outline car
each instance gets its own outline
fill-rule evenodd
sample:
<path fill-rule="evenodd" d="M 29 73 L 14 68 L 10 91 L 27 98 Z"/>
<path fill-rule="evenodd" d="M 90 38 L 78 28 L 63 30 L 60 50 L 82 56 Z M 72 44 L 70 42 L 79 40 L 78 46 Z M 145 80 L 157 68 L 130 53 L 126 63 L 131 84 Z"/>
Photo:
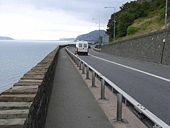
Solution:
<path fill-rule="evenodd" d="M 89 50 L 89 46 L 87 41 L 77 41 L 76 44 L 76 49 L 75 53 L 79 54 L 83 54 L 88 55 Z"/>

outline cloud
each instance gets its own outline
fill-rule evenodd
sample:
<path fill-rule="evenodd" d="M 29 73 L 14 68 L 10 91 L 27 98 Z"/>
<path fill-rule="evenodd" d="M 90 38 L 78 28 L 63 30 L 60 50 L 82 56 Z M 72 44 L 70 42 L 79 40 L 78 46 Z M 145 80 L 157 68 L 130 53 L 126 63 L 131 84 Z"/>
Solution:
<path fill-rule="evenodd" d="M 12 36 L 13 37 L 19 39 L 56 39 L 64 37 L 75 37 L 80 34 L 88 32 L 98 28 L 99 18 L 100 16 L 101 25 L 105 30 L 109 17 L 113 13 L 113 9 L 104 9 L 105 6 L 115 6 L 118 11 L 121 4 L 129 0 L 115 0 L 109 1 L 111 0 L 0 0 L 0 17 L 1 21 L 0 26 L 0 35 Z"/>
<path fill-rule="evenodd" d="M 0 3 L 9 5 L 12 4 L 19 5 L 17 6 L 22 8 L 22 7 L 28 5 L 32 6 L 40 10 L 58 10 L 63 11 L 69 14 L 69 15 L 73 15 L 78 18 L 85 20 L 91 20 L 92 18 L 96 18 L 101 17 L 101 22 L 105 22 L 105 19 L 108 18 L 108 14 L 110 17 L 110 15 L 113 11 L 113 9 L 104 9 L 105 6 L 112 6 L 116 7 L 116 10 L 119 10 L 119 7 L 124 3 L 131 0 L 6 0 Z M 109 12 L 111 13 L 108 13 Z"/>

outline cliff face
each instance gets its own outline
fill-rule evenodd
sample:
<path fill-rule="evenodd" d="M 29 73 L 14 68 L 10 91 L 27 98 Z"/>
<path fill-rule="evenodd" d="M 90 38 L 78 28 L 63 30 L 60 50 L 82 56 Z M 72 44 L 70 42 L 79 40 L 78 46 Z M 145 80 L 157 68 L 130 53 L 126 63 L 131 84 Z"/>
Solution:
<path fill-rule="evenodd" d="M 13 38 L 9 37 L 0 36 L 0 40 L 15 40 Z"/>

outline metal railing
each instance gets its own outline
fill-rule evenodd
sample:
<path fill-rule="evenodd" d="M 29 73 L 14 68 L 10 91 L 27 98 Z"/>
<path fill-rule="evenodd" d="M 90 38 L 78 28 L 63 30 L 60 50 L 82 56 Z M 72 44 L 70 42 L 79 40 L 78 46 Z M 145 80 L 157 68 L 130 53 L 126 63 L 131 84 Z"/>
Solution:
<path fill-rule="evenodd" d="M 66 48 L 66 50 L 69 55 L 79 68 L 81 71 L 82 69 L 82 73 L 85 74 L 85 67 L 86 69 L 86 79 L 89 79 L 89 72 L 91 69 L 92 75 L 92 87 L 95 87 L 95 77 L 98 76 L 100 78 L 101 82 L 101 99 L 105 99 L 105 89 L 106 83 L 114 89 L 117 93 L 117 118 L 116 116 L 117 121 L 121 121 L 122 119 L 122 108 L 123 98 L 125 102 L 126 103 L 130 103 L 137 112 L 144 115 L 145 116 L 151 121 L 153 125 L 151 126 L 154 128 L 170 128 L 170 126 L 168 125 L 152 113 L 143 106 L 133 98 L 121 89 L 115 84 L 99 72 L 94 68 L 88 64 L 80 58 L 74 54 Z"/>

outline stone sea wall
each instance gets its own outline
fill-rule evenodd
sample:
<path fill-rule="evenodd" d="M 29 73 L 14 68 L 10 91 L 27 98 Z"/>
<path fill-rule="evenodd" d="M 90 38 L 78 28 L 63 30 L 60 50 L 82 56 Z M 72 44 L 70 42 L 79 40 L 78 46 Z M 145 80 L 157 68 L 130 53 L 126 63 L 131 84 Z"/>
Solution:
<path fill-rule="evenodd" d="M 122 41 L 117 42 L 113 44 L 103 46 L 101 51 L 107 53 L 112 54 L 118 56 L 132 58 L 144 61 L 148 61 L 156 63 L 161 63 L 161 59 L 163 54 L 163 58 L 162 60 L 163 64 L 170 65 L 170 30 L 168 30 L 167 33 L 164 31 L 156 32 L 148 34 L 134 38 Z M 167 42 L 165 42 L 165 46 L 163 49 L 164 44 L 164 40 Z M 164 51 L 163 53 L 162 55 L 162 51 Z"/>
<path fill-rule="evenodd" d="M 57 61 L 57 55 L 59 48 L 57 48 L 49 54 L 39 63 L 24 75 L 18 82 L 13 85 L 13 87 L 0 94 L 0 128 L 43 128 L 44 126 L 47 112 L 48 104 L 52 88 L 53 81 L 55 69 Z"/>

